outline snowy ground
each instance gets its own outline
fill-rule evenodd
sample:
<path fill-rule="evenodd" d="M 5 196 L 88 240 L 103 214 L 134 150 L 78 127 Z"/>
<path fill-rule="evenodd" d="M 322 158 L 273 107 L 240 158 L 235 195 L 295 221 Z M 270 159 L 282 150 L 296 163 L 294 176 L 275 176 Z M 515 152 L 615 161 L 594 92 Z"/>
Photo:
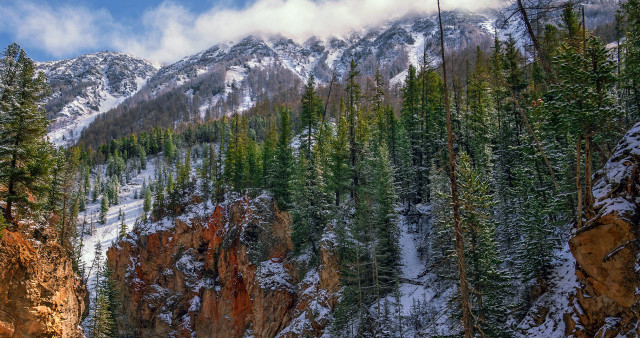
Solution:
<path fill-rule="evenodd" d="M 88 273 L 88 289 L 93 294 L 94 286 L 95 269 L 91 270 L 93 262 L 95 258 L 95 246 L 99 242 L 102 248 L 102 259 L 106 258 L 106 251 L 117 239 L 120 231 L 121 221 L 117 218 L 121 210 L 125 215 L 124 221 L 127 226 L 127 230 L 131 231 L 135 223 L 140 217 L 143 211 L 143 198 L 134 199 L 135 192 L 137 191 L 139 196 L 144 180 L 148 183 L 153 181 L 155 168 L 154 161 L 148 161 L 146 170 L 142 170 L 141 173 L 132 178 L 130 182 L 120 187 L 120 203 L 117 205 L 112 205 L 108 211 L 105 225 L 98 222 L 100 212 L 101 198 L 98 198 L 96 202 L 92 202 L 88 203 L 86 213 L 82 213 L 79 217 L 80 224 L 86 217 L 87 225 L 87 230 L 92 219 L 95 228 L 93 234 L 85 234 L 83 240 L 82 261 L 85 265 Z"/>
<path fill-rule="evenodd" d="M 450 321 L 451 310 L 449 306 L 449 301 L 456 291 L 456 285 L 449 281 L 441 281 L 437 275 L 427 270 L 427 262 L 419 256 L 418 248 L 418 233 L 414 231 L 403 215 L 398 212 L 398 224 L 400 232 L 399 244 L 401 249 L 402 265 L 399 288 L 400 292 L 399 300 L 407 331 L 403 335 L 416 337 L 454 334 L 457 324 Z M 421 212 L 426 215 L 430 213 L 429 206 L 421 206 Z M 387 296 L 386 301 L 392 303 L 396 302 L 394 294 Z M 420 322 L 411 321 L 410 318 L 419 318 Z"/>

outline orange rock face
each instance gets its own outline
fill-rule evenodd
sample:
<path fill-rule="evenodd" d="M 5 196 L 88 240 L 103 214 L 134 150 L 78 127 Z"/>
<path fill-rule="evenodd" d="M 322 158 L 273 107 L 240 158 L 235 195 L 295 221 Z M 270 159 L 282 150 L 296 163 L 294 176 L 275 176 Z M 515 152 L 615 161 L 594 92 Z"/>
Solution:
<path fill-rule="evenodd" d="M 574 332 L 576 336 L 614 337 L 619 334 L 639 335 L 637 324 L 639 319 L 640 283 L 639 276 L 640 260 L 640 124 L 636 124 L 627 134 L 617 147 L 604 169 L 599 173 L 593 190 L 596 201 L 594 208 L 596 216 L 575 232 L 570 240 L 570 248 L 577 262 L 576 273 L 584 287 L 577 292 L 576 298 L 580 322 Z"/>
<path fill-rule="evenodd" d="M 74 274 L 71 261 L 61 247 L 52 240 L 45 243 L 29 240 L 22 233 L 4 230 L 0 245 L 0 337 L 84 337 L 80 326 L 82 314 L 85 308 L 84 299 L 86 291 L 80 278 Z"/>
<path fill-rule="evenodd" d="M 134 235 L 107 251 L 108 263 L 114 272 L 113 277 L 122 289 L 124 319 L 119 329 L 124 333 L 143 336 L 218 337 L 241 337 L 251 333 L 257 337 L 273 337 L 287 329 L 300 305 L 299 272 L 289 258 L 292 247 L 290 236 L 291 217 L 286 213 L 279 211 L 269 197 L 261 196 L 254 199 L 244 197 L 217 207 L 187 221 L 176 220 L 174 229 L 144 234 L 139 230 L 134 231 Z M 325 324 L 307 328 L 303 333 L 316 335 L 324 329 Z M 338 289 L 333 285 L 329 297 L 334 304 Z M 337 273 L 326 275 L 338 282 Z M 287 336 L 298 336 L 301 332 Z"/>

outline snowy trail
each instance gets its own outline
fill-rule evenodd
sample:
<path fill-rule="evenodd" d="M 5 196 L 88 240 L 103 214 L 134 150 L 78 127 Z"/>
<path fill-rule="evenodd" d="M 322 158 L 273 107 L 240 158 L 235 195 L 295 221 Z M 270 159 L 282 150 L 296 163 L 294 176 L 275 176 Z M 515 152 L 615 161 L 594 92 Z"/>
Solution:
<path fill-rule="evenodd" d="M 400 234 L 399 243 L 401 251 L 402 263 L 402 277 L 411 280 L 417 280 L 426 267 L 423 261 L 418 257 L 418 253 L 414 239 L 414 235 L 409 232 L 408 225 L 404 220 L 400 224 L 401 231 Z"/>

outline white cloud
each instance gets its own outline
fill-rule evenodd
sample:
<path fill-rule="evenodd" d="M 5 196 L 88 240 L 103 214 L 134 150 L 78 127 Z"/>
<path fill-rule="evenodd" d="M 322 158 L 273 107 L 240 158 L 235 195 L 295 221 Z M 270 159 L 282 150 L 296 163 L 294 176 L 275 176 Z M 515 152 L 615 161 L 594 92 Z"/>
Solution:
<path fill-rule="evenodd" d="M 102 46 L 101 36 L 104 27 L 112 21 L 109 11 L 103 10 L 90 10 L 86 8 L 81 8 L 66 6 L 62 6 L 54 8 L 47 4 L 22 1 L 12 6 L 0 6 L 0 13 L 3 13 L 3 19 L 0 23 L 0 31 L 7 32 L 20 43 L 29 46 L 43 50 L 55 57 L 66 56 L 77 52 Z"/>
<path fill-rule="evenodd" d="M 164 61 L 174 61 L 186 55 L 200 51 L 220 42 L 238 39 L 251 34 L 279 34 L 301 40 L 314 36 L 326 37 L 360 29 L 364 27 L 412 13 L 430 13 L 436 10 L 436 1 L 394 0 L 260 0 L 243 9 L 231 9 L 218 6 L 198 15 L 189 12 L 183 7 L 172 2 L 165 2 L 158 7 L 146 12 L 143 22 L 145 28 L 142 34 L 117 40 L 116 46 L 120 49 L 155 60 Z M 472 10 L 489 7 L 494 7 L 503 2 L 500 0 L 443 0 L 442 9 L 465 8 Z"/>
<path fill-rule="evenodd" d="M 28 1 L 12 7 L 0 5 L 0 12 L 5 13 L 6 23 L 0 23 L 0 31 L 10 31 L 19 41 L 41 49 L 56 57 L 65 56 L 89 49 L 116 49 L 155 61 L 170 62 L 210 47 L 216 43 L 239 39 L 250 34 L 279 34 L 301 40 L 314 36 L 326 37 L 341 34 L 412 13 L 430 13 L 436 10 L 436 0 L 423 1 L 407 0 L 259 0 L 242 9 L 232 9 L 228 6 L 218 5 L 202 13 L 193 13 L 176 2 L 166 1 L 156 7 L 148 9 L 142 16 L 140 24 L 135 26 L 122 26 L 105 9 L 96 11 L 81 7 L 65 7 L 53 8 L 47 5 L 36 5 Z M 442 9 L 465 8 L 472 10 L 487 7 L 494 7 L 505 0 L 442 0 Z"/>

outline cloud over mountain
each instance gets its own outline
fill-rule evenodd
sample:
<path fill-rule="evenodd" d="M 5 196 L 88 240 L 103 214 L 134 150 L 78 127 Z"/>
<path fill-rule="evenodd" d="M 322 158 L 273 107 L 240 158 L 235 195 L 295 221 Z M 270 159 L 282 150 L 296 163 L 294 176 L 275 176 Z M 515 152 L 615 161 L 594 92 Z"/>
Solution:
<path fill-rule="evenodd" d="M 182 57 L 207 48 L 216 43 L 241 38 L 250 34 L 280 34 L 302 40 L 312 36 L 323 37 L 342 34 L 412 13 L 432 13 L 436 7 L 436 1 L 394 0 L 259 0 L 239 9 L 226 5 L 216 5 L 205 11 L 196 14 L 177 2 L 166 1 L 155 7 L 148 8 L 137 23 L 123 23 L 106 9 L 94 10 L 84 7 L 37 5 L 29 0 L 13 5 L 0 5 L 0 11 L 7 13 L 6 23 L 0 23 L 0 31 L 9 32 L 19 41 L 58 57 L 94 48 L 119 50 L 160 62 L 173 62 Z M 464 8 L 472 10 L 498 6 L 503 0 L 460 1 L 443 0 L 443 9 Z"/>

